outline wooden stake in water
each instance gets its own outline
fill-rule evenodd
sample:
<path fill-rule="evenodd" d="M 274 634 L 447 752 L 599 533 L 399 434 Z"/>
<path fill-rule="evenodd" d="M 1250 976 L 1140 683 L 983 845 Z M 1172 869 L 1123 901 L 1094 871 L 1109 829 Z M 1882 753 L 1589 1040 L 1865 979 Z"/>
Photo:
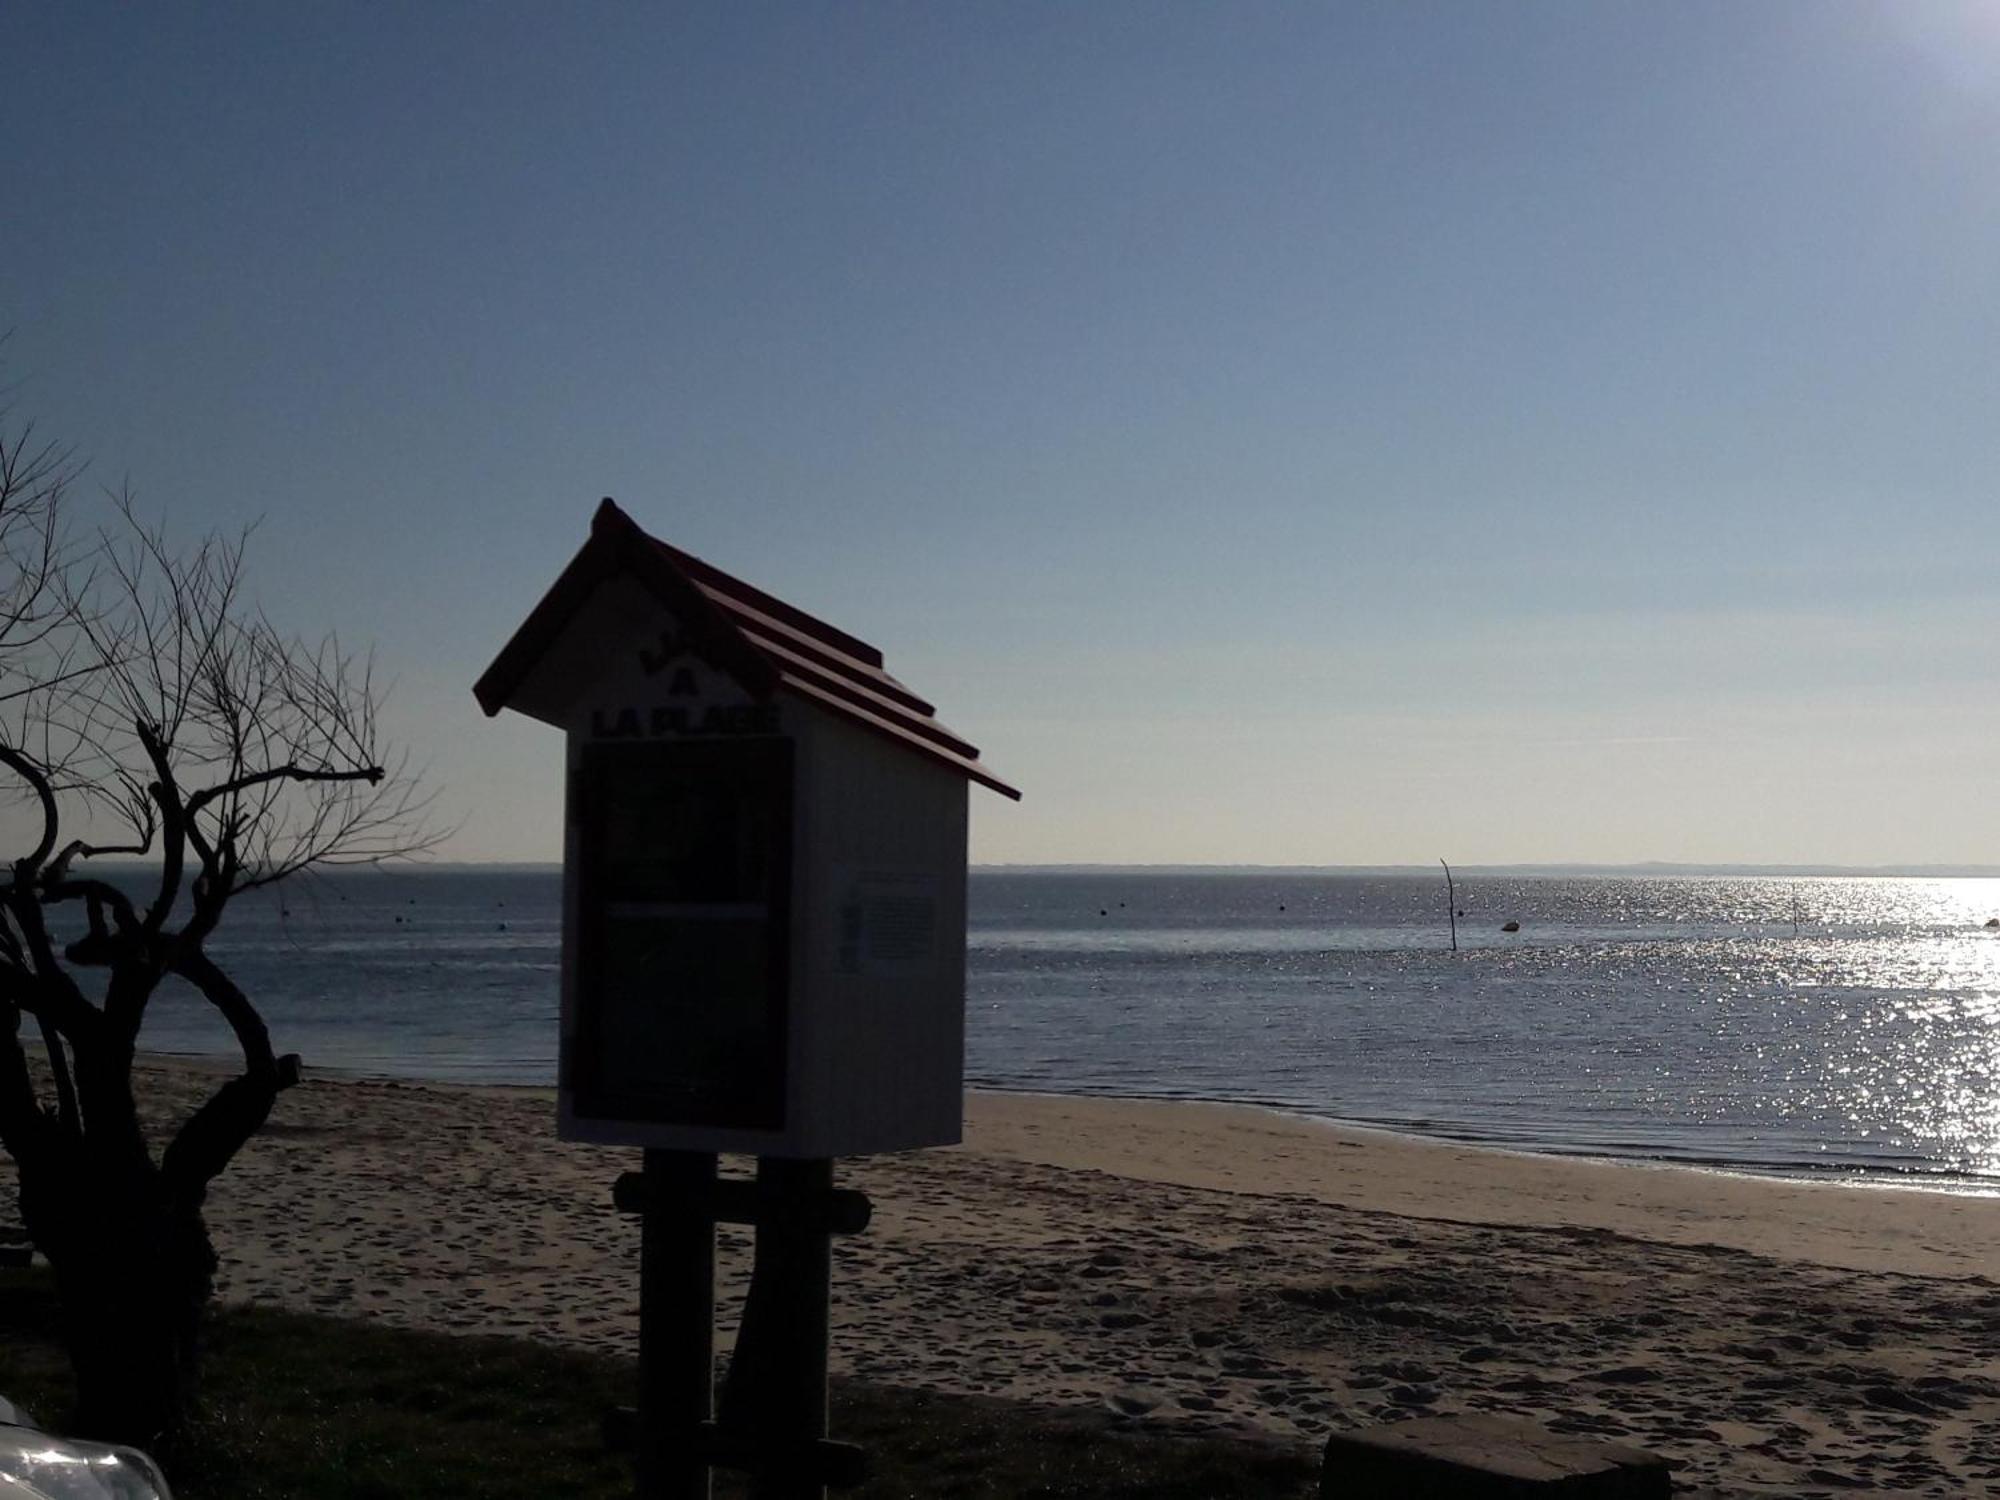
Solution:
<path fill-rule="evenodd" d="M 1457 910 L 1455 900 L 1455 887 L 1448 864 L 1441 858 L 1440 863 L 1446 873 L 1448 894 L 1448 913 L 1450 921 L 1451 948 L 1453 952 L 1458 951 L 1456 936 L 1456 920 Z"/>

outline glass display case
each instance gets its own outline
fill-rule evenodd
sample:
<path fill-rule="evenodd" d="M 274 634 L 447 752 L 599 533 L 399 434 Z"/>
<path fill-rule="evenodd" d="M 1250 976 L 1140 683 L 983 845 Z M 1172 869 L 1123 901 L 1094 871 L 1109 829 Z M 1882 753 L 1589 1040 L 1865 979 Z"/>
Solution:
<path fill-rule="evenodd" d="M 787 968 L 790 943 L 792 744 L 787 739 L 592 744 L 585 747 L 571 792 L 578 842 L 576 1035 L 567 1082 L 580 1112 L 592 1117 L 773 1130 L 784 1128 Z"/>

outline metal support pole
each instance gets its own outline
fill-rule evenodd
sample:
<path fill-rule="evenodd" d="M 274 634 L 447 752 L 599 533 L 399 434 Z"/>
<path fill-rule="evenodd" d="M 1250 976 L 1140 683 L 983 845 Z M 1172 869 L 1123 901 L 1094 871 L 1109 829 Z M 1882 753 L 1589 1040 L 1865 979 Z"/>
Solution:
<path fill-rule="evenodd" d="M 644 1153 L 645 1202 L 642 1223 L 637 1475 L 639 1500 L 710 1500 L 710 1470 L 704 1432 L 713 1408 L 715 1225 L 706 1208 L 718 1173 L 716 1154 L 649 1150 Z"/>

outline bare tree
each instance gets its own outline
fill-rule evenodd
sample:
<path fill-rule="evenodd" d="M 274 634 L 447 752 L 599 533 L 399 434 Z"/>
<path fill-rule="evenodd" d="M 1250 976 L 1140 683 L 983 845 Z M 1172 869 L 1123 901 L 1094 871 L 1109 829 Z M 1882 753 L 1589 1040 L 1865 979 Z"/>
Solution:
<path fill-rule="evenodd" d="M 0 1142 L 17 1163 L 22 1223 L 53 1269 L 77 1383 L 79 1427 L 91 1436 L 147 1442 L 179 1420 L 193 1385 L 197 1335 L 217 1264 L 201 1214 L 208 1186 L 265 1120 L 278 1093 L 297 1079 L 297 1058 L 278 1056 L 257 1007 L 207 951 L 234 897 L 314 866 L 380 860 L 428 842 L 414 780 L 387 765 L 376 735 L 378 694 L 366 660 L 283 634 L 243 592 L 244 537 L 210 536 L 181 552 L 137 518 L 128 498 L 111 497 L 102 527 L 73 529 L 75 466 L 68 452 L 0 416 L 0 773 L 20 791 L 26 828 L 0 881 Z M 155 1151 L 134 1093 L 133 1064 L 149 1000 L 166 984 L 189 985 L 227 1021 L 242 1055 L 241 1067 Z M 105 874 L 106 856 L 143 861 L 140 879 Z M 21 1038 L 30 1019 L 47 1062 L 37 1067 Z"/>

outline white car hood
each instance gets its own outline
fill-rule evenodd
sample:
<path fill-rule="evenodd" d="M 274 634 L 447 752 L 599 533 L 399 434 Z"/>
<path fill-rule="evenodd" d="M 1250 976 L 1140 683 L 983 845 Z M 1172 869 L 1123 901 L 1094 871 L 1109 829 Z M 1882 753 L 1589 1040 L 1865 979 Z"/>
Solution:
<path fill-rule="evenodd" d="M 57 1437 L 23 1425 L 0 1424 L 0 1500 L 172 1500 L 162 1475 L 146 1455 L 134 1449 Z M 19 1419 L 20 1412 L 2 1400 L 7 1415 Z"/>

